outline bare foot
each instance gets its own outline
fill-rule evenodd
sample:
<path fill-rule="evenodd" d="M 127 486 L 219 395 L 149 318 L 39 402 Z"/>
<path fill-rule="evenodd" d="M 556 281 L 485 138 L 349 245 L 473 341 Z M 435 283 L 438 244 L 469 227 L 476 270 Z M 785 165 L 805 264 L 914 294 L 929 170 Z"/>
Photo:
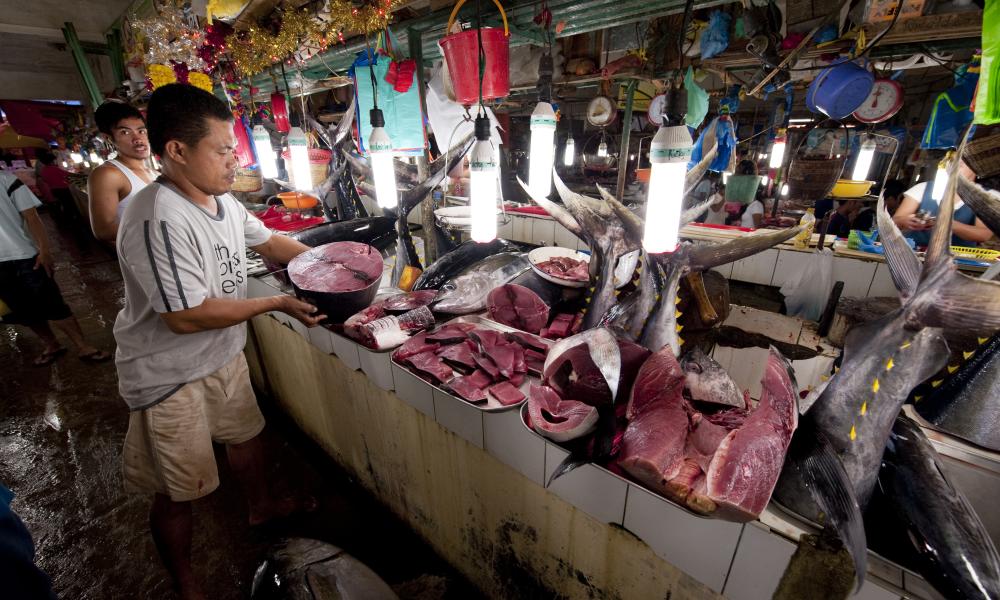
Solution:
<path fill-rule="evenodd" d="M 261 525 L 279 519 L 287 518 L 296 514 L 315 512 L 318 508 L 318 500 L 309 494 L 304 496 L 286 496 L 269 502 L 263 506 L 250 506 L 249 525 L 254 526 Z"/>

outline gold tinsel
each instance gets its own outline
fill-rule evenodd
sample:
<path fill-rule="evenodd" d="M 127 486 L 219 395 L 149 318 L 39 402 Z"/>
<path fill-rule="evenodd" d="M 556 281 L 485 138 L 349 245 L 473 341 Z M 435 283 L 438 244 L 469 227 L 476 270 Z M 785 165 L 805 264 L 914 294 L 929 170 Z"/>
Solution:
<path fill-rule="evenodd" d="M 226 39 L 226 46 L 238 72 L 247 77 L 265 70 L 277 62 L 294 58 L 303 60 L 319 52 L 325 51 L 330 43 L 343 39 L 343 32 L 366 35 L 386 27 L 394 10 L 404 4 L 403 0 L 377 0 L 360 8 L 349 0 L 329 0 L 321 18 L 315 18 L 307 11 L 285 9 L 282 14 L 280 30 L 276 35 L 255 26 L 231 35 Z"/>
<path fill-rule="evenodd" d="M 132 21 L 133 30 L 144 38 L 146 48 L 144 61 L 147 65 L 168 64 L 172 61 L 185 64 L 193 71 L 203 71 L 208 67 L 198 54 L 198 48 L 204 43 L 203 32 L 197 24 L 197 20 L 182 8 L 169 4 L 158 7 L 158 14 L 151 18 Z"/>

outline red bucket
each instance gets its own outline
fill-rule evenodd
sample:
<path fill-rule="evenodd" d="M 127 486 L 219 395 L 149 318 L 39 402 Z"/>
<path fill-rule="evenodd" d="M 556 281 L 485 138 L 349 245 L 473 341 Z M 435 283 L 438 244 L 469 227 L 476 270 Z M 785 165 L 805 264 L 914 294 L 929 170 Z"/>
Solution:
<path fill-rule="evenodd" d="M 467 30 L 445 36 L 439 42 L 442 49 L 457 101 L 466 106 L 476 104 L 479 100 L 479 36 L 481 32 L 483 51 L 485 55 L 485 66 L 482 84 L 482 99 L 487 100 L 506 97 L 510 89 L 509 64 L 509 31 L 506 14 L 498 0 L 493 0 L 500 11 L 504 25 L 503 29 L 489 27 Z M 451 31 L 457 13 L 465 0 L 460 0 L 454 8 L 449 19 L 447 31 Z"/>

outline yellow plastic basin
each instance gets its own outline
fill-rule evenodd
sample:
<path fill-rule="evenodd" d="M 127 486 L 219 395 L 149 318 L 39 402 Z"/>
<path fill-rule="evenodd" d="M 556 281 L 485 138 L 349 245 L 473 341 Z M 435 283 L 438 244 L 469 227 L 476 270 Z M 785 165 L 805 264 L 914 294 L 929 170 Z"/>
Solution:
<path fill-rule="evenodd" d="M 871 181 L 859 181 L 855 180 L 839 179 L 830 192 L 831 196 L 837 198 L 858 198 L 867 195 L 869 191 L 875 182 Z"/>

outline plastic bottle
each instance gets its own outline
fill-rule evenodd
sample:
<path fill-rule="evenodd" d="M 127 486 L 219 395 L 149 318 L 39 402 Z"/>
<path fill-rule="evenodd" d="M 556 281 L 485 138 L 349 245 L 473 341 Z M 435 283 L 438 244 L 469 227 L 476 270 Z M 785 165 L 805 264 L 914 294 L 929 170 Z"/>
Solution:
<path fill-rule="evenodd" d="M 799 224 L 804 226 L 803 230 L 793 238 L 793 243 L 795 247 L 804 249 L 809 247 L 812 235 L 815 228 L 816 220 L 814 212 L 814 208 L 808 208 L 805 213 L 801 218 Z"/>

